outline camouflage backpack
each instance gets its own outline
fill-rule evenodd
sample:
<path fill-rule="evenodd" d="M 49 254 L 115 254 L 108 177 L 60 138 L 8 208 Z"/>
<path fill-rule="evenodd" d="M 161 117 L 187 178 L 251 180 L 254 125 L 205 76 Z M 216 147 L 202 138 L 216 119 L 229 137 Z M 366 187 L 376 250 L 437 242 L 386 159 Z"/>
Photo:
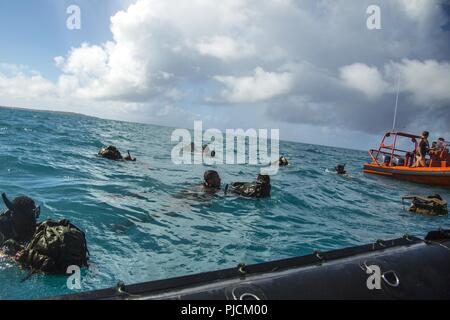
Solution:
<path fill-rule="evenodd" d="M 245 183 L 247 182 L 237 182 L 233 183 L 229 186 L 227 185 L 225 189 L 225 193 L 230 192 L 244 197 L 253 198 L 261 198 L 270 197 L 271 190 L 270 177 L 267 175 L 258 175 L 256 182 Z"/>
<path fill-rule="evenodd" d="M 25 249 L 18 254 L 17 259 L 24 267 L 29 268 L 35 271 L 41 271 L 48 274 L 65 274 L 69 266 L 76 265 L 80 267 L 87 266 L 89 253 L 88 251 L 84 232 L 83 232 L 67 220 L 62 220 L 58 222 L 50 220 L 47 220 L 39 224 L 32 239 Z"/>
<path fill-rule="evenodd" d="M 123 159 L 123 158 L 119 150 L 114 146 L 106 146 L 101 149 L 98 154 L 100 156 L 106 158 L 110 160 L 119 160 Z"/>

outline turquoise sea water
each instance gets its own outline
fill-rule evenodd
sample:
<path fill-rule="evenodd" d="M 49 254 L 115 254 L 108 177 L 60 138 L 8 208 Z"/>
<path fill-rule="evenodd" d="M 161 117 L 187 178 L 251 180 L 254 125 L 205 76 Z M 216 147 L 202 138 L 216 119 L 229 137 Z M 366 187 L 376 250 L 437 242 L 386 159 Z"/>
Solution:
<path fill-rule="evenodd" d="M 307 254 L 315 250 L 327 250 L 368 243 L 381 238 L 395 238 L 407 233 L 423 237 L 429 230 L 449 226 L 449 218 L 412 215 L 403 210 L 400 197 L 406 194 L 424 194 L 438 193 L 450 201 L 450 190 L 398 181 L 362 173 L 362 165 L 370 159 L 366 152 L 288 142 L 280 143 L 281 152 L 292 161 L 292 165 L 282 169 L 272 180 L 272 195 L 270 199 L 250 200 L 228 197 L 183 196 L 185 189 L 201 184 L 203 172 L 211 167 L 203 166 L 176 166 L 171 161 L 170 155 L 173 145 L 170 141 L 171 128 L 104 120 L 82 116 L 8 109 L 0 109 L 0 189 L 12 197 L 22 194 L 28 195 L 41 205 L 41 219 L 57 219 L 68 218 L 86 232 L 91 258 L 91 268 L 83 271 L 82 291 L 114 286 L 120 279 L 128 284 L 232 267 L 243 261 L 248 264 Z M 72 293 L 66 286 L 66 277 L 37 275 L 22 283 L 26 273 L 8 260 L 0 258 L 0 299 L 29 299 Z M 257 166 L 219 165 L 214 167 L 221 175 L 223 182 L 254 180 L 259 171 Z M 122 150 L 130 150 L 139 160 L 135 163 L 112 162 L 95 157 L 98 150 L 104 144 L 113 144 Z M 338 176 L 329 171 L 336 163 L 346 163 L 349 177 Z"/>

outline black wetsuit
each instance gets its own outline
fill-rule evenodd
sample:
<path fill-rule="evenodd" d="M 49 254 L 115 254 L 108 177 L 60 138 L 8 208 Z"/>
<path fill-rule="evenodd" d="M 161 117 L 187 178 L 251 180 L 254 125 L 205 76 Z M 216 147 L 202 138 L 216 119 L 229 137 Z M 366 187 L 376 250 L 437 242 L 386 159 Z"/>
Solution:
<path fill-rule="evenodd" d="M 0 246 L 2 246 L 4 242 L 5 242 L 10 239 L 15 239 L 19 238 L 13 224 L 10 211 L 6 211 L 0 215 Z"/>

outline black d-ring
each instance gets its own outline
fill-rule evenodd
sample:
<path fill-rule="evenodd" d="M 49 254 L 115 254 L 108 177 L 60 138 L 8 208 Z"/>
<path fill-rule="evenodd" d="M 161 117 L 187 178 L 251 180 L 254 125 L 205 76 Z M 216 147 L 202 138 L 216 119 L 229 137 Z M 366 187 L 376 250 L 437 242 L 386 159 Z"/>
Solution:
<path fill-rule="evenodd" d="M 265 294 L 263 289 L 257 286 L 250 283 L 244 283 L 233 287 L 229 287 L 225 289 L 225 293 L 227 300 L 236 300 L 234 301 L 243 300 L 267 300 L 267 296 Z"/>
<path fill-rule="evenodd" d="M 246 292 L 240 295 L 238 300 L 262 300 L 255 294 Z"/>
<path fill-rule="evenodd" d="M 381 277 L 385 283 L 392 287 L 398 287 L 400 283 L 400 281 L 395 271 L 391 270 L 383 273 Z"/>
<path fill-rule="evenodd" d="M 379 238 L 376 242 L 376 244 L 380 246 L 381 247 L 386 247 L 385 241 L 380 239 Z"/>

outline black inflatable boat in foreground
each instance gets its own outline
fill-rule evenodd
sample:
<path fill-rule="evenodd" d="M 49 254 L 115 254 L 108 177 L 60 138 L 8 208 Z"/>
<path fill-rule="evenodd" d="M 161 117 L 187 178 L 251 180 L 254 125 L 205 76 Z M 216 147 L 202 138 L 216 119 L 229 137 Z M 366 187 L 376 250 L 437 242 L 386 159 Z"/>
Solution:
<path fill-rule="evenodd" d="M 234 268 L 188 276 L 131 285 L 120 283 L 114 288 L 57 297 L 52 299 L 130 299 L 134 300 L 167 299 L 195 299 L 235 300 L 294 299 L 450 299 L 450 230 L 437 230 L 429 233 L 423 240 L 412 236 L 386 241 L 379 241 L 368 245 L 326 252 L 316 252 L 310 255 L 248 266 L 242 265 Z"/>

